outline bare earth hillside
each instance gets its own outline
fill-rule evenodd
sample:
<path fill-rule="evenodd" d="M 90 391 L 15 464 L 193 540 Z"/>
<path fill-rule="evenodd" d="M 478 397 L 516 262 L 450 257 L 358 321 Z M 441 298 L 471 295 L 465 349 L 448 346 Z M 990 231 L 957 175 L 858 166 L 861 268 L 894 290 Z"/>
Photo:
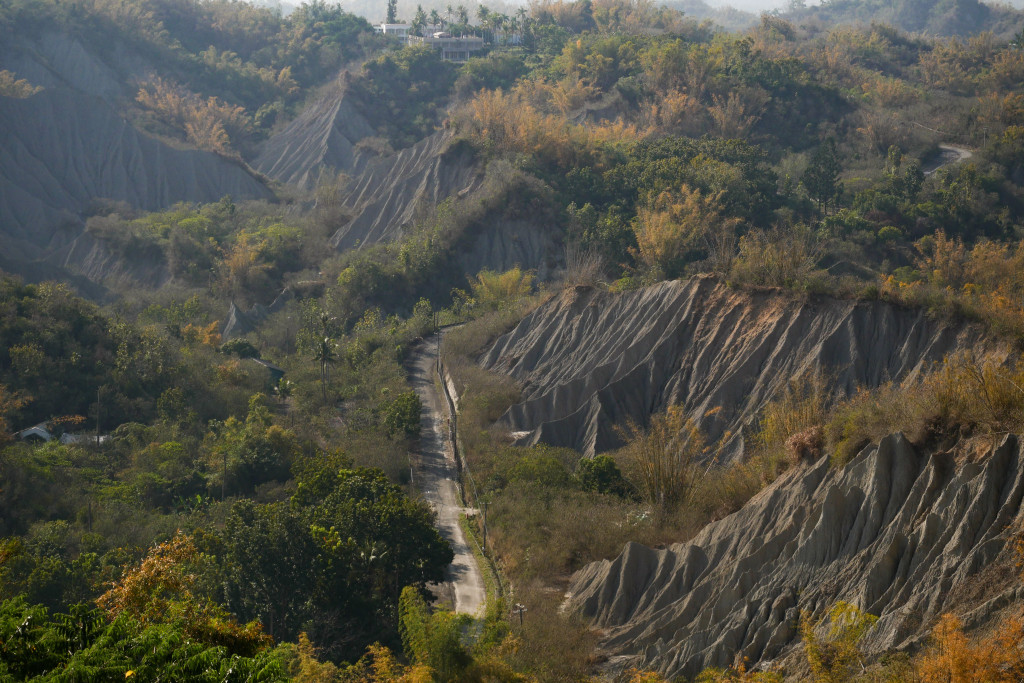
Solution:
<path fill-rule="evenodd" d="M 342 202 L 354 216 L 333 235 L 331 244 L 343 251 L 383 242 L 397 241 L 413 220 L 417 207 L 435 205 L 452 196 L 464 196 L 479 186 L 484 174 L 475 160 L 472 151 L 452 144 L 450 134 L 440 131 L 393 155 L 368 161 L 342 194 Z"/>
<path fill-rule="evenodd" d="M 690 542 L 658 550 L 630 543 L 617 559 L 592 563 L 572 577 L 571 604 L 604 631 L 604 648 L 621 658 L 618 663 L 656 669 L 668 676 L 694 675 L 704 667 L 731 665 L 736 653 L 753 663 L 774 659 L 798 639 L 796 627 L 801 610 L 820 614 L 842 599 L 881 617 L 862 645 L 872 654 L 919 644 L 942 612 L 956 608 L 956 601 L 969 592 L 967 626 L 971 628 L 1021 596 L 1015 577 L 1016 552 L 1012 543 L 1024 493 L 1024 469 L 1019 438 L 1007 435 L 982 462 L 958 463 L 949 452 L 918 450 L 897 433 L 865 449 L 847 467 L 830 468 L 827 458 L 787 473 L 738 512 L 708 526 Z"/>
<path fill-rule="evenodd" d="M 174 149 L 135 130 L 110 104 L 98 97 L 71 90 L 49 88 L 26 99 L 0 97 L 0 127 L 11 142 L 0 148 L 0 223 L 4 242 L 29 258 L 70 239 L 81 230 L 78 214 L 99 198 L 123 201 L 138 209 L 153 210 L 167 207 L 179 201 L 210 202 L 231 194 L 235 199 L 271 197 L 270 191 L 241 166 L 206 151 Z"/>
<path fill-rule="evenodd" d="M 526 317 L 515 329 L 497 340 L 480 361 L 483 367 L 509 375 L 523 384 L 522 401 L 509 409 L 502 419 L 521 444 L 543 443 L 572 447 L 589 455 L 620 445 L 615 427 L 632 420 L 643 425 L 651 415 L 680 402 L 713 440 L 728 434 L 728 456 L 738 457 L 754 416 L 791 379 L 806 371 L 823 372 L 835 392 L 846 392 L 908 377 L 955 350 L 994 348 L 977 328 L 933 320 L 924 311 L 904 309 L 886 303 L 782 296 L 774 292 L 734 291 L 713 277 L 699 277 L 617 294 L 583 288 L 566 291 Z"/>
<path fill-rule="evenodd" d="M 205 151 L 174 148 L 135 129 L 121 112 L 122 103 L 134 95 L 134 82 L 147 76 L 149 66 L 123 45 L 109 45 L 101 56 L 70 35 L 50 30 L 37 36 L 19 36 L 0 49 L 0 66 L 44 89 L 28 98 L 0 97 L 0 126 L 6 143 L 0 146 L 0 242 L 3 267 L 31 278 L 69 277 L 69 271 L 99 282 L 113 272 L 153 284 L 163 280 L 163 273 L 146 273 L 135 264 L 125 264 L 91 239 L 75 244 L 84 231 L 83 214 L 99 201 L 113 200 L 147 212 L 162 209 L 181 201 L 210 203 L 230 194 L 235 200 L 271 198 L 273 193 L 243 165 Z"/>
<path fill-rule="evenodd" d="M 274 179 L 308 189 L 314 187 L 323 167 L 350 174 L 359 169 L 372 154 L 355 147 L 362 140 L 376 135 L 374 129 L 348 97 L 344 86 L 339 85 L 330 89 L 306 108 L 282 130 L 267 140 L 253 165 L 261 172 Z"/>

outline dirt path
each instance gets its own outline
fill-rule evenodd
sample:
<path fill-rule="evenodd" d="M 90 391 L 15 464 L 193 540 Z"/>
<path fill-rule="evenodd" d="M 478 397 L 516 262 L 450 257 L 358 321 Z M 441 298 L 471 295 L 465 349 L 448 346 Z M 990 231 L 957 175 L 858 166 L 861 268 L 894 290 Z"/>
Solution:
<path fill-rule="evenodd" d="M 440 587 L 440 592 L 453 600 L 455 612 L 481 616 L 485 598 L 484 582 L 475 558 L 459 524 L 459 515 L 466 510 L 460 505 L 456 481 L 456 470 L 451 445 L 447 437 L 447 412 L 445 399 L 439 395 L 436 383 L 437 336 L 432 336 L 415 345 L 406 364 L 410 384 L 417 393 L 422 403 L 421 422 L 422 426 L 419 451 L 413 455 L 413 482 L 437 514 L 437 524 L 440 532 L 452 545 L 456 557 L 447 570 L 448 582 Z"/>

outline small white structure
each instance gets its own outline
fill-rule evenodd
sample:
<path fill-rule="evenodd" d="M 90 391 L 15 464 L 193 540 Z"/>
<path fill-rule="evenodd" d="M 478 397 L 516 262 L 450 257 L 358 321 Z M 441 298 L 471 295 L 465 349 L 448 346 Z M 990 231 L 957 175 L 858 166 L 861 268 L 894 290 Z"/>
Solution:
<path fill-rule="evenodd" d="M 18 439 L 28 441 L 45 442 L 49 442 L 55 439 L 66 445 L 73 444 L 96 443 L 97 439 L 96 435 L 63 433 L 58 437 L 49 430 L 45 422 L 21 431 L 17 433 Z M 109 435 L 100 435 L 98 439 L 98 443 L 104 443 L 109 439 Z"/>
<path fill-rule="evenodd" d="M 382 23 L 373 27 L 376 33 L 397 38 L 403 41 L 408 39 L 411 29 L 411 25 L 403 23 L 396 23 L 392 24 L 386 23 Z"/>
<path fill-rule="evenodd" d="M 21 440 L 38 441 L 48 442 L 53 440 L 54 436 L 48 429 L 45 423 L 41 423 L 21 431 L 17 433 L 17 437 Z"/>
<path fill-rule="evenodd" d="M 461 37 L 454 37 L 447 33 L 438 32 L 426 37 L 412 36 L 408 38 L 409 44 L 425 44 L 441 50 L 441 55 L 443 60 L 455 62 L 466 62 L 472 54 L 485 48 L 483 38 L 473 36 Z"/>

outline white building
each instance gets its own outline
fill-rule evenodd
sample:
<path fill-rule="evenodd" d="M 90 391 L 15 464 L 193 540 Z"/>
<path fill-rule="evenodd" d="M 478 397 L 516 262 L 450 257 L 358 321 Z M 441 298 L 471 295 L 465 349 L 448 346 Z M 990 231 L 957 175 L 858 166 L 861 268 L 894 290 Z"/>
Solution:
<path fill-rule="evenodd" d="M 484 46 L 483 38 L 473 36 L 463 37 L 454 37 L 447 33 L 438 32 L 426 37 L 414 36 L 408 36 L 408 44 L 426 44 L 441 50 L 442 59 L 454 62 L 466 62 L 473 53 L 482 50 Z"/>
<path fill-rule="evenodd" d="M 21 440 L 32 442 L 50 442 L 56 438 L 63 444 L 67 445 L 72 444 L 82 444 L 97 443 L 97 439 L 96 435 L 63 433 L 59 437 L 50 430 L 45 422 L 23 430 L 17 433 L 17 437 Z M 109 435 L 100 435 L 98 438 L 98 443 L 104 443 L 109 440 Z"/>
<path fill-rule="evenodd" d="M 394 37 L 404 41 L 410 36 L 411 25 L 403 23 L 398 23 L 392 24 L 386 23 L 382 23 L 373 27 L 376 33 Z"/>

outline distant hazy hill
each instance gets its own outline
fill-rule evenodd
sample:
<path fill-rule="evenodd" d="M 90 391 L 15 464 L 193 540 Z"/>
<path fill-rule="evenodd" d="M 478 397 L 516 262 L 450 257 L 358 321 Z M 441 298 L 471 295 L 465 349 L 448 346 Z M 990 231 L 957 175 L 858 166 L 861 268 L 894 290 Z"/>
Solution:
<path fill-rule="evenodd" d="M 297 4 L 287 2 L 283 2 L 280 0 L 253 0 L 254 5 L 280 11 L 283 16 L 287 16 L 293 12 L 297 8 Z"/>
<path fill-rule="evenodd" d="M 726 5 L 715 7 L 702 0 L 673 0 L 665 3 L 667 7 L 681 11 L 687 16 L 699 20 L 709 20 L 730 31 L 739 31 L 749 28 L 758 22 L 758 14 L 737 9 Z"/>
<path fill-rule="evenodd" d="M 905 31 L 947 36 L 958 35 L 970 35 L 988 30 L 999 36 L 1009 36 L 1024 27 L 1024 13 L 1005 5 L 989 5 L 976 0 L 832 0 L 817 6 L 790 10 L 784 16 L 790 20 L 803 21 L 814 18 L 828 24 L 881 22 L 893 25 Z"/>

